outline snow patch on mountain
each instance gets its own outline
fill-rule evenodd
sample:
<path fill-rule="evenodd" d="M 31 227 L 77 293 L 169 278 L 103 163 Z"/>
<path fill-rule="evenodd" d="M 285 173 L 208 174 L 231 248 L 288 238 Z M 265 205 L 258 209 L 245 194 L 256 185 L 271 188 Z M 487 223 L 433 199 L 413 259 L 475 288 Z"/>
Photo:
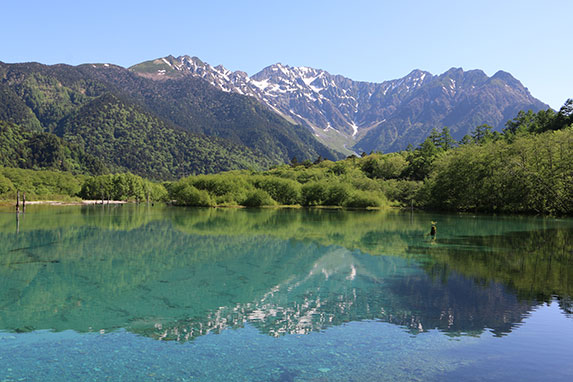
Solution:
<path fill-rule="evenodd" d="M 355 123 L 354 120 L 351 124 L 351 126 L 353 130 L 352 137 L 355 137 L 358 132 L 359 128 Z"/>

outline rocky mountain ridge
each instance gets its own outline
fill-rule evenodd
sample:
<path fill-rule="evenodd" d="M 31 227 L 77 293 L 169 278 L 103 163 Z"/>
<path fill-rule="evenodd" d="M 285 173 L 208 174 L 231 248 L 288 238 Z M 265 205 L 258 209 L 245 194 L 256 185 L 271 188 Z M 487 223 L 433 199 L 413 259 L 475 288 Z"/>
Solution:
<path fill-rule="evenodd" d="M 253 97 L 290 121 L 310 128 L 319 140 L 337 151 L 348 154 L 354 151 L 394 151 L 403 149 L 410 143 L 415 144 L 421 142 L 433 128 L 450 127 L 453 136 L 459 139 L 480 124 L 486 123 L 498 130 L 521 109 L 538 111 L 549 107 L 545 104 L 534 98 L 522 84 L 509 73 L 500 70 L 490 78 L 481 70 L 464 71 L 460 68 L 453 68 L 438 76 L 421 70 L 414 70 L 403 78 L 377 83 L 355 81 L 340 75 L 333 75 L 323 70 L 306 67 L 292 67 L 278 63 L 270 66 L 249 77 L 245 72 L 231 71 L 220 65 L 214 67 L 196 57 L 184 56 L 177 57 L 170 56 L 134 65 L 129 70 L 156 80 L 179 78 L 190 76 L 203 79 L 218 89 Z"/>

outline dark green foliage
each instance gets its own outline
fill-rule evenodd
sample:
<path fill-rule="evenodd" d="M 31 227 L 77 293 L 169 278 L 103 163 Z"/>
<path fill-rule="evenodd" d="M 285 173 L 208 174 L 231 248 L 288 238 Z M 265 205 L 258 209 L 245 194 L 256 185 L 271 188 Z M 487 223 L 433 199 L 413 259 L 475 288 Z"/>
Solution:
<path fill-rule="evenodd" d="M 322 204 L 332 206 L 344 206 L 349 198 L 351 193 L 351 189 L 349 185 L 342 183 L 332 183 L 327 186 L 325 195 Z"/>
<path fill-rule="evenodd" d="M 561 108 L 557 116 L 553 122 L 553 130 L 563 129 L 564 127 L 573 125 L 573 99 L 568 99 L 565 103 Z"/>
<path fill-rule="evenodd" d="M 213 205 L 212 200 L 208 192 L 204 190 L 200 190 L 196 188 L 190 184 L 185 184 L 180 187 L 175 187 L 172 192 L 172 196 L 178 205 L 191 206 L 208 207 Z"/>
<path fill-rule="evenodd" d="M 554 115 L 553 110 L 548 110 L 547 113 L 535 113 L 531 110 L 527 111 L 520 111 L 514 119 L 506 123 L 506 128 L 503 132 L 507 135 L 524 134 L 530 132 L 536 132 L 538 133 L 544 131 L 548 126 L 547 120 L 548 114 Z"/>
<path fill-rule="evenodd" d="M 322 205 L 326 197 L 326 186 L 324 183 L 316 182 L 311 182 L 303 185 L 301 191 L 301 204 L 304 206 L 309 206 Z"/>
<path fill-rule="evenodd" d="M 75 173 L 100 174 L 108 171 L 102 161 L 95 156 L 88 154 L 79 146 L 65 141 L 51 133 L 34 132 L 10 123 L 0 121 L 0 165 L 10 167 L 16 167 L 32 169 L 45 169 L 65 171 L 71 171 Z"/>
<path fill-rule="evenodd" d="M 105 175 L 86 178 L 78 195 L 84 199 L 99 200 L 125 200 L 146 201 L 149 196 L 149 201 L 167 201 L 167 191 L 163 185 L 151 182 L 136 175 L 128 173 Z"/>
<path fill-rule="evenodd" d="M 505 135 L 510 138 L 516 135 L 522 135 L 528 133 L 540 133 L 551 130 L 561 130 L 573 124 L 573 99 L 568 99 L 558 113 L 555 113 L 552 109 L 542 110 L 536 113 L 531 110 L 527 111 L 520 111 L 514 119 L 506 123 Z"/>
<path fill-rule="evenodd" d="M 414 180 L 422 180 L 427 177 L 432 169 L 433 161 L 443 152 L 428 138 L 420 145 L 419 149 L 409 152 L 408 153 L 408 159 L 409 165 L 406 171 L 408 177 Z"/>
<path fill-rule="evenodd" d="M 0 121 L 4 121 L 20 125 L 32 131 L 41 131 L 42 127 L 33 112 L 29 109 L 24 101 L 8 86 L 0 82 Z"/>
<path fill-rule="evenodd" d="M 367 174 L 367 176 L 371 178 L 392 179 L 399 178 L 408 166 L 408 164 L 403 154 L 397 153 L 395 154 L 389 154 L 385 155 L 377 154 L 372 154 L 362 163 L 362 171 Z"/>
<path fill-rule="evenodd" d="M 68 115 L 78 106 L 89 99 L 82 94 L 80 89 L 63 86 L 61 82 L 55 77 L 38 72 L 35 72 L 25 78 L 22 82 L 15 85 L 14 89 L 32 111 L 36 117 L 42 124 L 44 130 L 51 132 L 56 128 L 61 120 Z"/>
<path fill-rule="evenodd" d="M 494 128 L 493 127 L 486 124 L 482 124 L 474 129 L 471 134 L 471 139 L 472 139 L 474 143 L 481 144 L 485 143 L 492 140 L 494 136 L 492 132 L 490 131 Z"/>
<path fill-rule="evenodd" d="M 454 148 L 457 144 L 450 134 L 449 127 L 445 127 L 439 132 L 433 128 L 430 134 L 416 150 L 409 150 L 405 153 L 408 164 L 402 168 L 401 175 L 409 178 L 413 180 L 424 180 L 430 173 L 433 167 L 433 162 L 444 153 Z M 468 144 L 472 142 L 466 136 L 462 144 Z M 482 125 L 476 129 L 481 129 L 487 125 Z M 392 178 L 397 178 L 400 176 L 396 176 Z"/>
<path fill-rule="evenodd" d="M 503 141 L 492 142 L 479 146 L 473 145 L 465 146 L 437 160 L 432 175 L 424 185 L 428 207 L 441 209 L 516 212 L 531 212 L 547 214 L 571 214 L 573 210 L 573 168 L 571 162 L 573 155 L 573 130 L 568 129 L 561 131 L 551 131 L 538 135 L 528 135 L 517 137 L 510 143 Z"/>
<path fill-rule="evenodd" d="M 86 104 L 74 115 L 69 117 L 57 131 L 66 139 L 84 147 L 86 151 L 100 158 L 106 158 L 108 167 L 113 171 L 129 171 L 154 179 L 171 179 L 195 173 L 209 173 L 232 169 L 248 168 L 252 166 L 263 167 L 269 163 L 261 159 L 248 149 L 221 139 L 196 135 L 175 127 L 145 112 L 138 106 L 122 100 L 110 94 L 106 94 Z"/>
<path fill-rule="evenodd" d="M 443 127 L 441 134 L 439 135 L 438 142 L 439 147 L 440 147 L 445 151 L 449 150 L 455 147 L 456 146 L 456 142 L 453 138 L 450 133 L 450 129 L 447 127 Z"/>
<path fill-rule="evenodd" d="M 65 158 L 64 148 L 60 140 L 55 135 L 47 133 L 41 133 L 31 137 L 27 143 L 27 145 L 30 150 L 31 167 L 48 167 L 56 165 L 63 162 Z"/>

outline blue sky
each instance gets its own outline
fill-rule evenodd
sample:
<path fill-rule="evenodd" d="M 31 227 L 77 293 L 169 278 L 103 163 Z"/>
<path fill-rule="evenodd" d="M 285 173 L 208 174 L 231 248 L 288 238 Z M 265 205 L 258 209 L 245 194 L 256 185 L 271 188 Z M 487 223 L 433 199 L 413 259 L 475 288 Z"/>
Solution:
<path fill-rule="evenodd" d="M 266 66 L 279 62 L 293 66 L 308 66 L 322 69 L 357 80 L 376 82 L 402 77 L 415 68 L 439 74 L 453 67 L 484 70 L 490 76 L 500 69 L 510 72 L 526 86 L 535 96 L 557 110 L 567 98 L 573 98 L 573 51 L 571 43 L 573 0 L 520 1 L 504 0 L 364 1 L 320 1 L 194 1 L 62 1 L 47 1 L 4 1 L 1 8 L 3 16 L 0 25 L 0 61 L 9 62 L 35 61 L 50 64 L 59 63 L 78 64 L 90 62 L 109 62 L 127 67 L 139 62 L 172 54 L 197 56 L 213 65 L 222 64 L 232 70 L 242 70 L 252 75 Z"/>

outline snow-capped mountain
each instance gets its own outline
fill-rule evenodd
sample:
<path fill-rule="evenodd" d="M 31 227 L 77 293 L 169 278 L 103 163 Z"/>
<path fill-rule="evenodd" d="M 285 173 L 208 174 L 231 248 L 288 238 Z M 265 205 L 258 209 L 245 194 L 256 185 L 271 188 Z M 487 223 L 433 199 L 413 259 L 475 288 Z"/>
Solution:
<path fill-rule="evenodd" d="M 170 56 L 135 65 L 130 69 L 138 74 L 155 79 L 174 79 L 189 75 L 202 78 L 219 89 L 257 98 L 261 102 L 290 121 L 310 128 L 321 142 L 345 154 L 355 151 L 391 151 L 405 148 L 408 143 L 416 144 L 422 141 L 433 128 L 450 127 L 453 136 L 459 139 L 480 124 L 486 123 L 499 129 L 521 109 L 538 110 L 549 107 L 533 97 L 523 85 L 509 74 L 501 71 L 490 77 L 480 70 L 465 71 L 453 68 L 441 75 L 436 76 L 422 70 L 414 70 L 403 78 L 377 83 L 354 81 L 340 75 L 332 75 L 323 70 L 306 67 L 292 67 L 278 63 L 268 67 L 250 77 L 245 72 L 228 70 L 221 65 L 214 67 L 195 57 L 183 56 L 177 57 Z"/>

